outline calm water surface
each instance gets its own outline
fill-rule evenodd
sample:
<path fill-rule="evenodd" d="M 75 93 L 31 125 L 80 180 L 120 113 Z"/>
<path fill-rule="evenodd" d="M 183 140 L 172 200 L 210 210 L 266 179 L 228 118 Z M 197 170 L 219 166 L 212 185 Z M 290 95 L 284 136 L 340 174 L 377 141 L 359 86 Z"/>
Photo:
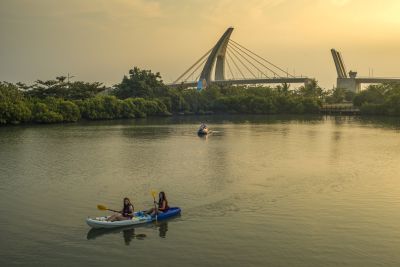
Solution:
<path fill-rule="evenodd" d="M 321 117 L 303 117 L 231 116 L 233 117 L 174 118 L 37 126 L 0 127 L 0 265 L 59 266 L 86 265 L 159 266 L 400 266 L 400 120 Z M 91 231 L 85 223 L 85 217 L 105 214 L 95 208 L 98 203 L 118 209 L 124 196 L 130 196 L 138 210 L 152 206 L 151 189 L 165 190 L 171 205 L 179 205 L 183 211 L 180 217 L 156 225 L 108 231 Z M 196 129 L 201 121 L 207 121 L 215 133 L 205 138 L 196 136 Z"/>

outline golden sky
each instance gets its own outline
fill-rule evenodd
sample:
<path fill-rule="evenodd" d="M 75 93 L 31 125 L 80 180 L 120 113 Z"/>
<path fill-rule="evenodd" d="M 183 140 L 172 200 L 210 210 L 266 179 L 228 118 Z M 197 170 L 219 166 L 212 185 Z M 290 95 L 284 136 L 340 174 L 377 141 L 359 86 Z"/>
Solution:
<path fill-rule="evenodd" d="M 134 66 L 161 72 L 165 82 L 171 82 L 214 45 L 228 26 L 236 27 L 231 38 L 288 71 L 317 78 L 322 86 L 329 88 L 335 83 L 336 73 L 330 53 L 331 47 L 341 51 L 348 69 L 357 70 L 361 76 L 368 76 L 370 67 L 374 69 L 374 76 L 400 77 L 400 0 L 394 0 L 203 0 L 0 0 L 0 80 L 32 82 L 37 79 L 50 79 L 69 72 L 79 80 L 100 81 L 110 85 L 120 82 L 123 75 Z"/>

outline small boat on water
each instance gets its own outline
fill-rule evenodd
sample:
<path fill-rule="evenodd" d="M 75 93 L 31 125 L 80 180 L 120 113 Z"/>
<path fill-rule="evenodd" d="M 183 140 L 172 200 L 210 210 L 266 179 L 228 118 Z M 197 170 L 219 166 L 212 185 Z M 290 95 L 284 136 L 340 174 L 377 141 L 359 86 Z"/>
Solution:
<path fill-rule="evenodd" d="M 124 227 L 128 226 L 144 224 L 152 222 L 158 220 L 156 221 L 164 220 L 171 217 L 179 215 L 181 213 L 181 209 L 178 207 L 170 207 L 167 212 L 160 213 L 156 216 L 152 216 L 147 214 L 145 214 L 141 211 L 134 213 L 134 217 L 130 220 L 116 221 L 111 222 L 106 220 L 110 216 L 106 216 L 91 218 L 86 218 L 86 222 L 90 227 L 95 228 L 111 228 Z"/>
<path fill-rule="evenodd" d="M 206 134 L 210 133 L 210 131 L 206 125 L 205 124 L 201 124 L 200 128 L 199 128 L 197 133 L 199 134 L 197 135 L 208 135 Z"/>

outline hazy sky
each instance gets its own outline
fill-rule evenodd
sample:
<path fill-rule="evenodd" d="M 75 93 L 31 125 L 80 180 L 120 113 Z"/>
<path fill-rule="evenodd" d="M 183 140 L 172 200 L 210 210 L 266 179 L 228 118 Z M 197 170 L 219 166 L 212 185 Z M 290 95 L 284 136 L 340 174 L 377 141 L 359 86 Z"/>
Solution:
<path fill-rule="evenodd" d="M 337 77 L 330 51 L 331 47 L 341 51 L 348 69 L 357 70 L 360 75 L 368 76 L 369 68 L 374 68 L 374 76 L 400 76 L 400 0 L 241 0 L 67 0 L 0 0 L 0 80 L 32 82 L 38 79 L 50 79 L 70 72 L 79 80 L 104 82 L 109 85 L 119 82 L 129 69 L 135 66 L 160 72 L 166 82 L 171 82 L 214 45 L 222 33 L 230 26 L 236 27 L 231 38 L 285 69 L 301 74 L 317 78 L 322 86 L 331 88 Z"/>

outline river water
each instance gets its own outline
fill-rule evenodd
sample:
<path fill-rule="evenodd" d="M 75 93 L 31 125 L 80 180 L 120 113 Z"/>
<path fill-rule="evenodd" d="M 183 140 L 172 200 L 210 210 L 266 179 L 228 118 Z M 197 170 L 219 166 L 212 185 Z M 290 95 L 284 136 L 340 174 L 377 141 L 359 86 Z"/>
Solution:
<path fill-rule="evenodd" d="M 354 117 L 215 116 L 211 117 L 187 117 L 79 123 L 75 124 L 0 127 L 0 265 L 56 266 L 104 266 L 109 265 L 130 266 L 392 266 L 400 266 L 400 120 L 379 118 L 361 119 Z M 151 189 L 165 190 L 171 206 L 181 206 L 182 216 L 167 221 L 140 227 L 107 231 L 91 231 L 85 222 L 86 217 L 108 214 L 96 209 L 97 203 L 119 210 L 123 197 L 129 196 L 137 209 L 149 208 L 152 204 Z M 196 130 L 201 121 L 206 121 L 214 132 L 206 137 L 197 137 Z"/>

